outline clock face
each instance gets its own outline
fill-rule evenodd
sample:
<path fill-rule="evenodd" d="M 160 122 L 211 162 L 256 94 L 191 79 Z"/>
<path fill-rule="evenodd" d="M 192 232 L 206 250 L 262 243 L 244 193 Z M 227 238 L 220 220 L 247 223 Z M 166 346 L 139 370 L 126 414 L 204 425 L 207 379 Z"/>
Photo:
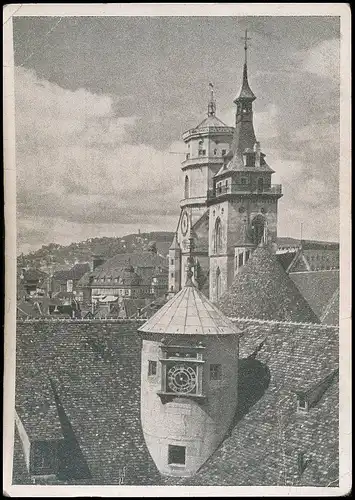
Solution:
<path fill-rule="evenodd" d="M 196 373 L 193 367 L 182 364 L 171 366 L 168 372 L 167 377 L 168 386 L 173 392 L 182 393 L 189 393 L 195 390 L 196 386 Z"/>
<path fill-rule="evenodd" d="M 182 234 L 185 236 L 187 234 L 188 228 L 188 215 L 186 211 L 185 210 L 182 216 L 181 225 Z"/>

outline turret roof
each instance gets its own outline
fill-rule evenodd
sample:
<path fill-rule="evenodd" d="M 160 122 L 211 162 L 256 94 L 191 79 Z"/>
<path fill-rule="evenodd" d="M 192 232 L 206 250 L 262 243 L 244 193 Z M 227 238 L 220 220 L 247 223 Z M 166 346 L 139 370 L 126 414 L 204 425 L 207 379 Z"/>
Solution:
<path fill-rule="evenodd" d="M 238 334 L 239 330 L 219 309 L 206 298 L 204 294 L 195 287 L 189 279 L 184 288 L 173 297 L 146 322 L 139 329 L 140 332 L 188 335 L 215 335 Z"/>
<path fill-rule="evenodd" d="M 247 65 L 245 62 L 243 70 L 243 80 L 241 89 L 239 95 L 235 100 L 235 102 L 242 99 L 254 101 L 256 97 L 250 88 L 248 80 L 247 71 Z"/>
<path fill-rule="evenodd" d="M 196 128 L 197 129 L 209 127 L 222 127 L 231 128 L 214 115 L 210 115 L 205 118 Z"/>
<path fill-rule="evenodd" d="M 172 242 L 169 248 L 169 250 L 179 250 L 180 248 L 180 246 L 177 240 L 177 236 L 175 232 L 174 235 L 174 237 Z"/>
<path fill-rule="evenodd" d="M 241 268 L 229 289 L 219 300 L 218 305 L 222 311 L 230 317 L 253 318 L 269 320 L 320 323 L 318 318 L 276 258 L 266 246 L 260 246 L 253 253 L 246 265 Z"/>

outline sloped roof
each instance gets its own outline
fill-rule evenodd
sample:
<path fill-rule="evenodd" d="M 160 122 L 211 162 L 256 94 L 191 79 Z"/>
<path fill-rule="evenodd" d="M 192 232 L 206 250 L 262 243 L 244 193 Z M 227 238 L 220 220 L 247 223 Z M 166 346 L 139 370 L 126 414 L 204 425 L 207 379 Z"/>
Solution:
<path fill-rule="evenodd" d="M 125 297 L 122 301 L 122 305 L 124 306 L 126 312 L 127 318 L 133 318 L 137 316 L 138 310 L 143 308 L 146 304 L 146 300 L 144 299 L 125 299 Z"/>
<path fill-rule="evenodd" d="M 59 281 L 74 280 L 78 280 L 88 272 L 90 271 L 90 267 L 89 263 L 76 263 L 71 269 L 67 270 L 60 270 L 56 272 L 53 274 L 53 278 Z"/>
<path fill-rule="evenodd" d="M 23 301 L 25 300 L 21 301 L 17 304 L 17 317 L 24 318 L 37 318 L 42 316 L 41 312 L 37 305 L 31 301 Z"/>
<path fill-rule="evenodd" d="M 125 485 L 171 484 L 255 486 L 290 485 L 327 486 L 338 478 L 338 389 L 336 381 L 326 390 L 318 404 L 305 414 L 297 415 L 294 390 L 305 390 L 321 381 L 338 366 L 338 328 L 325 325 L 286 323 L 256 320 L 239 320 L 234 323 L 243 333 L 240 342 L 239 394 L 241 411 L 237 415 L 230 435 L 194 477 L 189 479 L 163 478 L 159 475 L 145 445 L 140 422 L 140 338 L 135 333 L 140 323 L 113 321 L 59 322 L 18 323 L 17 328 L 17 378 L 26 378 L 29 384 L 16 386 L 16 403 L 25 396 L 30 399 L 33 389 L 30 384 L 34 374 L 30 367 L 36 366 L 53 379 L 62 404 L 92 475 L 91 484 L 119 484 L 117 471 L 126 465 Z M 301 450 L 310 460 L 302 476 L 297 476 L 297 455 Z M 19 461 L 15 459 L 14 484 L 21 482 L 17 469 Z M 267 384 L 262 376 L 270 370 Z M 280 430 L 280 415 L 284 426 Z M 86 484 L 82 479 L 78 484 Z"/>
<path fill-rule="evenodd" d="M 17 269 L 17 274 L 19 277 L 22 273 L 24 277 L 24 281 L 39 281 L 45 279 L 48 275 L 44 272 L 38 269 L 34 268 L 26 269 L 22 270 L 22 268 L 18 266 Z"/>
<path fill-rule="evenodd" d="M 320 270 L 318 271 L 311 271 L 290 273 L 289 276 L 296 285 L 302 295 L 307 301 L 316 315 L 320 318 L 324 313 L 335 292 L 339 289 L 339 270 Z M 333 324 L 338 324 L 338 320 L 337 322 Z"/>
<path fill-rule="evenodd" d="M 238 329 L 219 311 L 217 307 L 210 302 L 201 291 L 194 286 L 191 281 L 188 281 L 184 288 L 173 297 L 160 309 L 143 325 L 139 329 L 140 332 L 191 335 L 217 335 L 234 334 L 238 333 Z"/>
<path fill-rule="evenodd" d="M 242 85 L 238 96 L 235 100 L 234 102 L 245 99 L 250 101 L 254 101 L 256 98 L 255 94 L 252 91 L 249 85 L 247 71 L 247 64 L 245 63 L 243 67 L 243 76 Z"/>
<path fill-rule="evenodd" d="M 196 485 L 294 486 L 328 486 L 331 481 L 336 487 L 338 476 L 338 423 L 339 401 L 338 384 L 336 379 L 325 391 L 317 404 L 304 414 L 298 414 L 295 391 L 313 388 L 338 368 L 338 328 L 321 325 L 297 324 L 265 321 L 239 320 L 235 323 L 245 332 L 240 341 L 239 393 L 239 409 L 233 430 L 214 454 L 201 468 L 193 478 L 185 479 L 166 478 L 165 484 Z M 307 466 L 302 475 L 298 475 L 298 455 L 304 451 Z"/>
<path fill-rule="evenodd" d="M 338 288 L 334 293 L 332 297 L 324 310 L 322 315 L 320 319 L 321 319 L 322 323 L 330 325 L 338 325 L 339 323 L 339 312 L 340 302 L 339 304 L 340 296 L 340 289 Z"/>
<path fill-rule="evenodd" d="M 197 129 L 209 127 L 225 127 L 229 129 L 230 127 L 227 125 L 214 115 L 211 115 L 207 117 L 195 128 Z"/>
<path fill-rule="evenodd" d="M 149 252 L 133 253 L 128 253 L 118 254 L 108 260 L 92 272 L 95 278 L 100 278 L 108 276 L 115 278 L 115 277 L 119 277 L 121 271 L 129 265 L 138 270 L 138 268 L 142 269 L 146 268 L 155 269 L 159 267 L 164 268 L 168 268 L 168 259 L 163 257 L 156 253 L 148 251 Z"/>
<path fill-rule="evenodd" d="M 223 295 L 218 302 L 218 306 L 228 317 L 252 318 L 274 320 L 319 323 L 319 320 L 296 286 L 286 273 L 274 254 L 265 246 L 259 246 L 252 254 L 250 258 L 235 277 L 231 286 Z"/>
<path fill-rule="evenodd" d="M 294 259 L 296 255 L 297 252 L 295 251 L 291 251 L 293 252 L 289 252 L 277 253 L 276 256 L 277 259 L 285 271 L 287 271 L 290 265 Z"/>

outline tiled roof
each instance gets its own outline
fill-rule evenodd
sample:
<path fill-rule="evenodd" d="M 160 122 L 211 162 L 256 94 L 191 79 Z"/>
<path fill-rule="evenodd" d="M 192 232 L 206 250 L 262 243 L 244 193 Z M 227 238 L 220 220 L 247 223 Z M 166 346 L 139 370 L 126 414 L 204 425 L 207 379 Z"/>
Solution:
<path fill-rule="evenodd" d="M 45 279 L 48 275 L 44 272 L 34 268 L 22 270 L 20 266 L 17 269 L 17 275 L 21 275 L 23 273 L 24 277 L 24 281 L 39 281 Z"/>
<path fill-rule="evenodd" d="M 54 273 L 53 277 L 54 279 L 59 281 L 74 280 L 78 280 L 82 278 L 86 273 L 90 271 L 90 265 L 87 263 L 79 263 L 74 265 L 71 269 L 67 270 L 61 270 Z"/>
<path fill-rule="evenodd" d="M 118 254 L 113 257 L 97 268 L 93 273 L 94 276 L 100 278 L 108 276 L 114 278 L 119 277 L 121 271 L 129 265 L 132 266 L 141 276 L 141 273 L 137 270 L 140 268 L 147 268 L 155 272 L 156 268 L 168 268 L 168 260 L 153 252 L 143 252 L 139 253 L 130 253 Z"/>
<path fill-rule="evenodd" d="M 296 395 L 294 391 L 311 388 L 338 368 L 338 328 L 321 325 L 236 320 L 236 324 L 245 332 L 240 341 L 239 398 L 239 407 L 234 428 L 217 451 L 192 479 L 179 480 L 178 484 L 189 485 L 231 485 L 260 486 L 264 485 L 311 486 L 336 486 L 338 477 L 338 385 L 336 380 L 326 389 L 318 403 L 305 414 L 297 413 Z M 304 453 L 306 468 L 302 474 L 298 474 L 298 458 L 300 453 Z M 165 482 L 169 484 L 176 484 L 177 480 L 169 477 Z"/>
<path fill-rule="evenodd" d="M 287 252 L 276 254 L 276 257 L 279 262 L 285 271 L 287 271 L 290 265 L 294 259 L 296 255 L 297 252 L 295 251 L 291 252 Z"/>
<path fill-rule="evenodd" d="M 204 334 L 202 335 L 234 334 L 238 333 L 238 329 L 207 299 L 203 293 L 190 283 L 189 283 L 174 296 L 143 325 L 139 329 L 139 331 L 150 333 L 179 334 Z"/>
<path fill-rule="evenodd" d="M 324 314 L 325 310 L 332 298 L 334 294 L 339 288 L 339 270 L 321 270 L 319 271 L 314 271 L 290 273 L 289 276 L 296 285 L 302 295 L 307 301 L 316 315 L 320 318 Z M 337 322 L 333 324 L 338 324 L 338 319 Z"/>
<path fill-rule="evenodd" d="M 322 323 L 331 325 L 335 325 L 339 324 L 339 305 L 340 307 L 339 300 L 340 299 L 339 295 L 340 289 L 339 291 L 339 287 L 334 293 L 323 312 L 321 318 Z"/>
<path fill-rule="evenodd" d="M 136 333 L 138 324 L 131 322 L 89 320 L 80 322 L 69 321 L 24 323 L 17 326 L 17 379 L 27 381 L 26 385 L 18 384 L 16 398 L 18 406 L 24 398 L 30 399 L 33 390 L 29 382 L 35 384 L 40 379 L 32 377 L 31 366 L 38 366 L 46 378 L 52 379 L 60 400 L 91 474 L 90 484 L 119 484 L 119 471 L 126 467 L 126 476 L 123 484 L 155 484 L 159 479 L 156 468 L 150 457 L 143 438 L 140 421 L 140 338 Z M 33 425 L 37 428 L 36 422 L 28 421 L 25 428 L 31 434 Z M 45 421 L 43 431 L 50 432 Z"/>
<path fill-rule="evenodd" d="M 251 257 L 235 277 L 231 286 L 222 296 L 217 304 L 226 316 L 286 321 L 310 322 L 319 323 L 319 320 L 296 286 L 286 273 L 274 254 L 265 246 L 260 246 L 253 252 Z"/>
<path fill-rule="evenodd" d="M 125 309 L 127 318 L 133 318 L 137 316 L 139 308 L 140 309 L 141 309 L 146 306 L 146 300 L 144 299 L 123 299 L 122 301 L 122 305 Z"/>
<path fill-rule="evenodd" d="M 198 129 L 208 127 L 225 127 L 229 129 L 230 127 L 227 125 L 214 115 L 211 115 L 207 117 L 195 128 Z"/>
<path fill-rule="evenodd" d="M 20 350 L 17 356 L 17 361 L 22 369 L 17 371 L 16 380 L 17 393 L 16 398 L 16 411 L 30 439 L 40 440 L 61 438 L 62 434 L 61 427 L 53 395 L 50 386 L 48 376 L 42 364 L 34 363 L 30 353 Z M 29 338 L 25 340 L 30 344 L 36 344 L 35 339 Z"/>
<path fill-rule="evenodd" d="M 37 366 L 47 378 L 51 377 L 91 473 L 90 484 L 119 484 L 119 469 L 126 467 L 125 485 L 163 484 L 222 485 L 284 485 L 335 486 L 338 475 L 338 389 L 336 380 L 326 390 L 317 404 L 303 415 L 296 413 L 296 390 L 306 390 L 315 385 L 338 367 L 338 328 L 325 325 L 286 323 L 267 321 L 237 319 L 234 325 L 244 332 L 240 340 L 239 409 L 230 435 L 193 478 L 186 480 L 174 478 L 165 479 L 160 476 L 146 448 L 140 424 L 140 340 L 135 331 L 141 323 L 113 321 L 49 322 L 17 323 L 17 378 L 26 382 L 17 384 L 16 403 L 29 399 L 39 379 L 30 367 Z M 307 465 L 301 477 L 297 476 L 297 459 L 300 452 L 305 453 Z M 17 454 L 15 458 L 14 482 L 18 484 L 26 474 L 19 475 Z M 28 421 L 26 430 L 32 433 L 32 422 Z M 75 484 L 85 484 L 85 480 L 77 480 Z"/>
<path fill-rule="evenodd" d="M 36 318 L 41 316 L 41 312 L 37 305 L 30 301 L 22 301 L 17 304 L 17 317 L 20 318 L 24 318 L 28 317 L 32 318 Z"/>

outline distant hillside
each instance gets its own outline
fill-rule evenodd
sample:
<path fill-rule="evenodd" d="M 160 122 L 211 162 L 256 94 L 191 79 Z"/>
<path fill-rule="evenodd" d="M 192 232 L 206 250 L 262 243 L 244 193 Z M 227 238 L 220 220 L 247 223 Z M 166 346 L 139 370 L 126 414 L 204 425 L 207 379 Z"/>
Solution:
<path fill-rule="evenodd" d="M 85 241 L 73 243 L 67 246 L 52 243 L 48 245 L 44 245 L 37 251 L 18 257 L 17 262 L 19 267 L 27 267 L 36 268 L 46 272 L 66 269 L 70 269 L 76 262 L 90 262 L 93 254 L 97 254 L 109 258 L 119 253 L 141 252 L 147 250 L 150 241 L 156 241 L 158 252 L 162 255 L 167 255 L 174 233 L 172 232 L 149 232 L 151 233 L 132 234 L 122 237 L 113 237 L 91 238 Z M 279 237 L 278 242 L 279 246 L 298 245 L 300 240 L 287 237 Z M 331 244 L 328 242 L 317 242 L 313 241 L 312 243 L 324 243 Z M 309 240 L 305 240 L 304 243 L 309 242 Z"/>
<path fill-rule="evenodd" d="M 113 237 L 91 238 L 85 241 L 73 243 L 67 246 L 63 246 L 59 244 L 52 243 L 48 245 L 43 245 L 39 250 L 18 257 L 17 262 L 19 267 L 32 267 L 46 271 L 52 267 L 52 271 L 63 269 L 68 269 L 73 266 L 76 262 L 90 262 L 93 254 L 103 255 L 104 257 L 109 258 L 119 253 L 140 252 L 147 250 L 149 242 L 156 241 L 158 253 L 163 255 L 167 255 L 169 247 L 172 241 L 174 232 L 149 232 L 151 233 L 132 234 L 122 237 Z"/>

